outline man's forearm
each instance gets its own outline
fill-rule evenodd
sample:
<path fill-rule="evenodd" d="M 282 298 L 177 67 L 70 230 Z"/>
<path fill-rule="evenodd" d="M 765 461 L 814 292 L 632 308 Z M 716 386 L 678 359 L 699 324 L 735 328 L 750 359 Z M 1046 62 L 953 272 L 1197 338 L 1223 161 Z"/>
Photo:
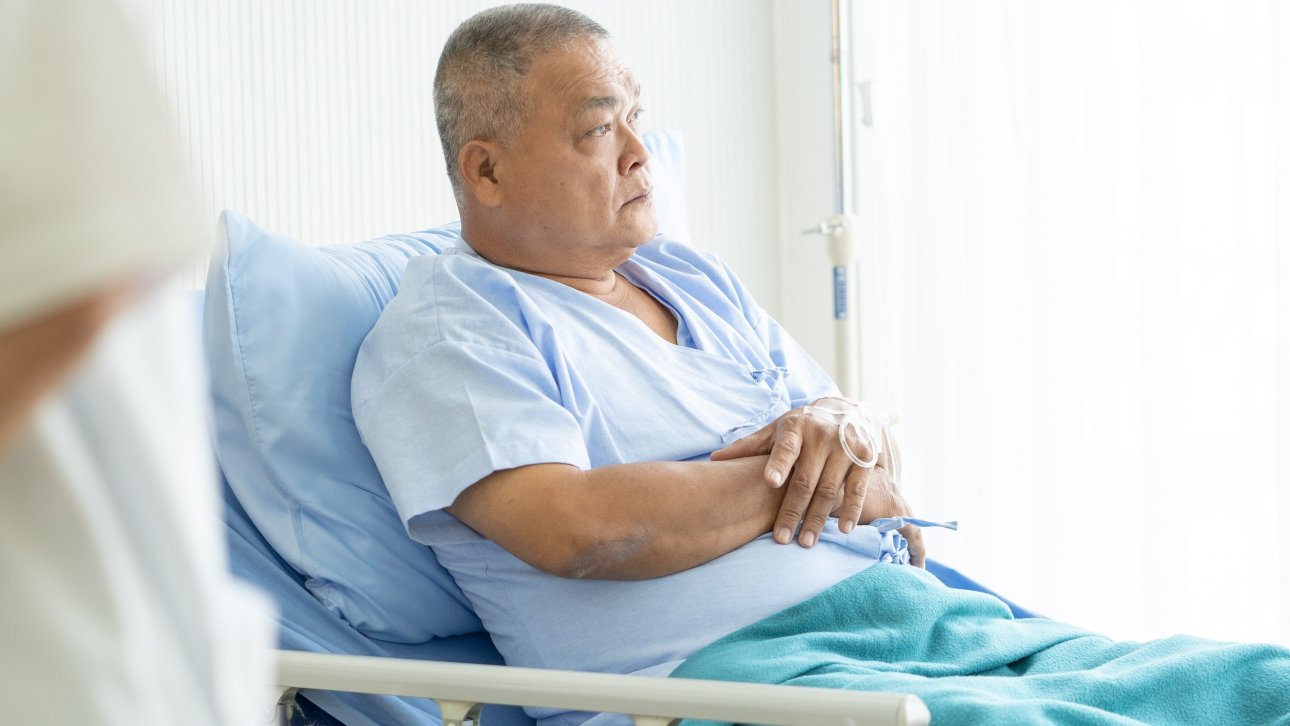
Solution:
<path fill-rule="evenodd" d="M 771 530 L 783 492 L 766 486 L 762 479 L 766 456 L 722 462 L 657 462 L 617 465 L 582 471 L 566 465 L 536 465 L 494 473 L 464 492 L 448 511 L 533 567 L 562 576 L 595 579 L 645 579 L 680 572 L 725 554 Z"/>
<path fill-rule="evenodd" d="M 601 579 L 642 579 L 680 572 L 727 553 L 771 530 L 783 491 L 767 487 L 761 479 L 766 457 L 726 462 L 654 462 L 606 467 L 585 472 L 588 491 L 597 493 L 587 498 L 598 508 L 592 520 L 600 522 L 599 544 L 590 548 L 576 566 L 574 576 Z"/>

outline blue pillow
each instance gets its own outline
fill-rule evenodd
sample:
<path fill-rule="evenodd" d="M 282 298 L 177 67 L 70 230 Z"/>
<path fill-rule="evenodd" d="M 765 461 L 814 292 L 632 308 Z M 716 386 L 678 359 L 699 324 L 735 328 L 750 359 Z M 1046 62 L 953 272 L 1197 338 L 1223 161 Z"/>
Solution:
<path fill-rule="evenodd" d="M 353 245 L 316 248 L 264 230 L 240 214 L 225 211 L 220 220 L 221 244 L 208 273 L 203 335 L 212 379 L 216 453 L 235 494 L 273 548 L 306 578 L 306 586 L 327 607 L 369 637 L 407 643 L 480 630 L 481 625 L 457 586 L 428 549 L 407 537 L 372 460 L 357 434 L 350 408 L 350 378 L 358 347 L 396 292 L 405 265 L 412 256 L 437 253 L 457 240 L 457 225 L 420 233 L 392 236 Z"/>
<path fill-rule="evenodd" d="M 358 348 L 394 294 L 410 257 L 439 252 L 459 239 L 459 225 L 347 245 L 314 247 L 265 230 L 237 212 L 225 211 L 220 217 L 220 244 L 209 270 L 204 315 L 204 336 L 213 389 L 215 443 L 218 459 L 232 489 L 254 523 L 278 554 L 306 578 L 306 586 L 323 604 L 367 636 L 393 642 L 414 643 L 483 629 L 467 600 L 427 547 L 410 540 L 353 422 L 350 404 L 350 380 Z M 658 130 L 646 134 L 661 231 L 674 239 L 688 241 L 684 196 L 684 152 L 679 132 Z"/>

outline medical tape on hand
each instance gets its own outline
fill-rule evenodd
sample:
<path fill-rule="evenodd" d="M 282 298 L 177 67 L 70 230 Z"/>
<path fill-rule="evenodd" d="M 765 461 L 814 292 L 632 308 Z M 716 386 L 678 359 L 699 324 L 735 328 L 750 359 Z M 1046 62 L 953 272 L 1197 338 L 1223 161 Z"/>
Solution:
<path fill-rule="evenodd" d="M 804 413 L 820 420 L 836 424 L 839 442 L 845 454 L 856 466 L 872 469 L 884 450 L 884 443 L 887 437 L 887 427 L 891 422 L 890 417 L 865 404 L 838 397 L 826 397 L 803 408 Z M 862 460 L 851 447 L 847 433 L 848 429 L 867 447 L 871 458 Z"/>

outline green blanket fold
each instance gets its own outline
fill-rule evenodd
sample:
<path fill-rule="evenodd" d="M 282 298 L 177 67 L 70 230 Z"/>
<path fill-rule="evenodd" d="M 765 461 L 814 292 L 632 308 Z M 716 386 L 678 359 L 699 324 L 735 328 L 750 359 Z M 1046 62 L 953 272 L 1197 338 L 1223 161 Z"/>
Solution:
<path fill-rule="evenodd" d="M 722 638 L 696 653 L 672 674 L 680 677 L 916 694 L 926 702 L 936 724 L 1133 724 L 1290 724 L 1290 650 L 1278 646 L 1224 643 L 1186 636 L 1141 643 L 1117 642 L 1075 627 L 1044 619 L 1014 620 L 1005 604 L 990 595 L 947 588 L 926 572 L 909 566 L 877 564 L 811 599 Z"/>

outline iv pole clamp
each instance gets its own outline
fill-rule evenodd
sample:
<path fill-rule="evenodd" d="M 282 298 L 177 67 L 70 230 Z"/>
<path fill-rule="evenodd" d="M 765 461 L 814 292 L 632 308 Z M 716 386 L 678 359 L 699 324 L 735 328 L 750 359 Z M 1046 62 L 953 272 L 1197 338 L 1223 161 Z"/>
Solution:
<path fill-rule="evenodd" d="M 854 293 L 851 281 L 858 255 L 859 220 L 855 214 L 830 215 L 824 222 L 802 231 L 804 235 L 820 234 L 827 237 L 829 258 L 832 266 L 832 305 L 833 309 L 836 373 L 837 383 L 843 395 L 850 398 L 859 398 L 859 373 L 857 339 L 857 323 L 853 303 Z"/>

